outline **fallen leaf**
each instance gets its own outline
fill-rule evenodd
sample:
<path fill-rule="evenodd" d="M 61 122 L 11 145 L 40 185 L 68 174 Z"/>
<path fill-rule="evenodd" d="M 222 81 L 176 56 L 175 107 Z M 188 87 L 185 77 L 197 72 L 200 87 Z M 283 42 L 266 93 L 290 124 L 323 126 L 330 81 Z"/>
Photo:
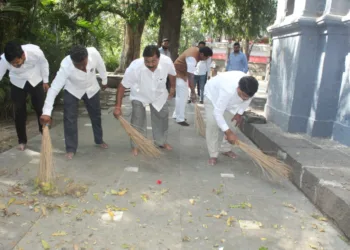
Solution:
<path fill-rule="evenodd" d="M 226 240 L 225 239 L 221 239 L 221 241 L 223 244 Z"/>
<path fill-rule="evenodd" d="M 318 249 L 317 246 L 314 245 L 309 243 L 309 247 L 313 249 Z"/>
<path fill-rule="evenodd" d="M 193 199 L 189 199 L 189 201 L 193 206 L 195 204 L 195 200 Z"/>
<path fill-rule="evenodd" d="M 320 221 L 324 221 L 324 222 L 328 221 L 328 219 L 317 214 L 312 214 L 311 216 L 315 219 L 319 220 Z"/>
<path fill-rule="evenodd" d="M 41 240 L 42 245 L 44 249 L 45 250 L 46 250 L 50 249 L 50 247 L 48 243 L 44 240 Z"/>
<path fill-rule="evenodd" d="M 136 202 L 130 202 L 130 203 L 134 208 L 136 206 Z"/>
<path fill-rule="evenodd" d="M 41 205 L 41 207 L 42 215 L 45 216 L 47 215 L 46 208 L 45 206 Z"/>
<path fill-rule="evenodd" d="M 268 248 L 266 247 L 260 247 L 259 250 L 268 250 Z"/>
<path fill-rule="evenodd" d="M 320 228 L 319 232 L 325 232 L 325 229 L 324 228 Z"/>
<path fill-rule="evenodd" d="M 228 217 L 228 218 L 226 222 L 227 226 L 231 227 L 233 222 L 235 221 L 235 218 L 232 216 Z"/>
<path fill-rule="evenodd" d="M 283 206 L 293 209 L 294 212 L 297 212 L 297 208 L 291 204 L 289 203 L 283 203 Z"/>
<path fill-rule="evenodd" d="M 187 212 L 188 216 L 192 217 L 192 213 L 189 211 Z"/>
<path fill-rule="evenodd" d="M 222 216 L 221 214 L 217 215 L 213 215 L 214 218 L 220 219 Z"/>
<path fill-rule="evenodd" d="M 164 194 L 169 192 L 169 189 L 162 189 L 160 193 L 161 195 L 165 195 Z"/>
<path fill-rule="evenodd" d="M 144 202 L 147 202 L 149 200 L 149 196 L 147 194 L 143 194 L 142 193 L 141 198 Z"/>
<path fill-rule="evenodd" d="M 220 214 L 220 215 L 225 216 L 227 216 L 227 212 L 223 210 L 222 210 Z"/>
<path fill-rule="evenodd" d="M 274 225 L 273 226 L 274 229 L 278 229 L 278 225 L 276 224 Z"/>
<path fill-rule="evenodd" d="M 119 191 L 113 190 L 112 188 L 111 193 L 112 195 L 123 196 L 128 192 L 128 189 L 126 188 L 122 189 L 119 189 Z"/>
<path fill-rule="evenodd" d="M 342 235 L 338 235 L 339 238 L 345 242 L 349 242 L 349 241 L 346 237 Z"/>
<path fill-rule="evenodd" d="M 182 239 L 183 242 L 190 242 L 190 237 L 186 236 L 185 235 Z"/>
<path fill-rule="evenodd" d="M 205 224 L 203 224 L 203 228 L 207 228 L 209 227 Z"/>
<path fill-rule="evenodd" d="M 131 247 L 131 246 L 125 243 L 120 246 L 124 249 L 130 249 Z"/>
<path fill-rule="evenodd" d="M 316 224 L 312 224 L 312 228 L 317 229 L 318 228 Z"/>
<path fill-rule="evenodd" d="M 108 211 L 107 211 L 109 215 L 113 220 L 114 216 L 113 210 L 112 212 L 109 208 Z"/>
<path fill-rule="evenodd" d="M 128 211 L 128 208 L 118 207 L 114 205 L 106 205 L 106 208 L 111 210 L 112 211 Z"/>
<path fill-rule="evenodd" d="M 58 231 L 54 233 L 53 232 L 52 236 L 65 236 L 68 234 L 64 231 Z"/>
<path fill-rule="evenodd" d="M 243 203 L 240 203 L 236 205 L 230 205 L 229 207 L 233 209 L 234 208 L 240 208 L 244 209 L 248 208 L 252 208 L 252 205 L 251 204 L 246 202 L 241 202 Z"/>
<path fill-rule="evenodd" d="M 6 205 L 1 203 L 0 204 L 0 208 L 1 210 L 6 208 Z"/>
<path fill-rule="evenodd" d="M 7 206 L 9 206 L 14 202 L 16 201 L 16 198 L 12 198 L 8 201 Z"/>
<path fill-rule="evenodd" d="M 97 201 L 100 201 L 100 198 L 98 193 L 94 193 L 93 196 Z"/>
<path fill-rule="evenodd" d="M 263 237 L 259 239 L 263 240 L 261 241 L 266 241 L 268 239 Z"/>

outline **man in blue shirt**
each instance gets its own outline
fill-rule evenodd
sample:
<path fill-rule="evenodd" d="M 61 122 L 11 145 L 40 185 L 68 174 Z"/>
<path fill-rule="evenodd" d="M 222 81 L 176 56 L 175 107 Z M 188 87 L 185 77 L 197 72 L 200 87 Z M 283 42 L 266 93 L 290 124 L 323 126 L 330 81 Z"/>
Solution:
<path fill-rule="evenodd" d="M 234 50 L 229 56 L 226 68 L 226 71 L 241 71 L 245 73 L 249 72 L 248 71 L 248 64 L 247 59 L 245 54 L 240 51 L 240 45 L 237 41 L 235 44 L 234 42 Z"/>

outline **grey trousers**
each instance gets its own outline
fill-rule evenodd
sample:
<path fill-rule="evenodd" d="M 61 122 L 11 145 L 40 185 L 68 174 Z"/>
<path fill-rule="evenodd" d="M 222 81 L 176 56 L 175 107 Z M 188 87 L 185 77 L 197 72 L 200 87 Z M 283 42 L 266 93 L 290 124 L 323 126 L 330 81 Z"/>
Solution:
<path fill-rule="evenodd" d="M 65 138 L 66 152 L 76 153 L 78 145 L 78 125 L 77 121 L 78 117 L 78 113 L 79 99 L 74 96 L 65 90 L 64 93 L 64 132 Z M 81 98 L 84 102 L 91 120 L 93 131 L 94 136 L 94 140 L 96 144 L 103 144 L 103 135 L 101 121 L 100 95 L 98 91 L 94 96 L 89 99 L 86 94 Z"/>
<path fill-rule="evenodd" d="M 159 146 L 163 146 L 167 142 L 168 124 L 168 117 L 169 113 L 168 106 L 167 101 L 159 112 L 150 104 L 151 116 L 151 120 L 153 137 L 155 144 Z M 147 129 L 146 110 L 142 102 L 136 100 L 132 100 L 132 106 L 131 125 L 145 136 L 147 135 Z M 138 147 L 131 141 L 131 147 L 133 148 Z"/>

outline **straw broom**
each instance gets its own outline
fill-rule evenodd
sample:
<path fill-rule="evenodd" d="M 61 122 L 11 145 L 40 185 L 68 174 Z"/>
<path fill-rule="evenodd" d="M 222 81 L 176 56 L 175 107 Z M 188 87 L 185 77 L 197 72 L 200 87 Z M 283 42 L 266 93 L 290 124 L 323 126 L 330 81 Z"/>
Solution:
<path fill-rule="evenodd" d="M 198 133 L 205 138 L 205 123 L 202 115 L 201 114 L 200 109 L 197 103 L 195 105 L 195 126 Z"/>
<path fill-rule="evenodd" d="M 44 125 L 43 128 L 42 141 L 40 159 L 38 178 L 39 183 L 51 183 L 54 177 L 54 167 L 52 151 L 52 145 L 48 125 Z"/>
<path fill-rule="evenodd" d="M 122 126 L 125 130 L 128 135 L 131 139 L 137 146 L 140 151 L 147 156 L 158 158 L 162 153 L 154 144 L 153 141 L 145 137 L 130 124 L 126 119 L 121 116 L 119 116 L 118 120 L 119 120 Z"/>
<path fill-rule="evenodd" d="M 284 178 L 288 177 L 290 173 L 290 169 L 288 165 L 281 161 L 271 156 L 265 154 L 260 150 L 250 146 L 242 141 L 237 141 L 236 144 L 243 151 L 250 156 L 253 160 L 261 169 L 264 175 L 271 179 L 277 179 L 281 177 Z M 199 134 L 205 137 L 205 124 L 201 113 L 200 112 L 199 108 L 196 103 L 195 108 L 195 117 L 197 130 Z"/>

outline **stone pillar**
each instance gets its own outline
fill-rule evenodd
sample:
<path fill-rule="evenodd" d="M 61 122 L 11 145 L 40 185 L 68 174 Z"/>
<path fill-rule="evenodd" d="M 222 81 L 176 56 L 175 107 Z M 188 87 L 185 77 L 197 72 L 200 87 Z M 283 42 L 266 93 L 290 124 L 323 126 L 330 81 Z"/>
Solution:
<path fill-rule="evenodd" d="M 295 0 L 293 14 L 280 19 L 280 24 L 276 20 L 275 24 L 268 29 L 273 37 L 273 50 L 268 100 L 265 108 L 267 119 L 278 125 L 285 131 L 290 132 L 307 133 L 314 136 L 328 137 L 332 136 L 333 125 L 337 112 L 342 73 L 344 69 L 344 64 L 348 40 L 347 41 L 348 31 L 342 21 L 342 16 L 350 10 L 350 0 Z M 281 0 L 279 2 L 287 2 Z"/>
<path fill-rule="evenodd" d="M 316 20 L 317 26 L 318 24 L 319 35 L 317 51 L 317 60 L 316 62 L 317 68 L 314 93 L 311 97 L 312 102 L 309 119 L 308 120 L 307 133 L 312 136 L 319 137 L 332 137 L 334 123 L 337 113 L 339 97 L 339 93 L 342 79 L 342 73 L 344 70 L 344 66 L 348 40 L 348 31 L 342 20 L 342 16 L 338 15 L 344 13 L 344 9 L 348 10 L 347 6 L 348 0 L 329 0 L 326 2 L 324 14 Z"/>
<path fill-rule="evenodd" d="M 316 67 L 316 60 L 318 40 L 318 35 L 316 22 L 317 10 L 317 0 L 300 0 L 294 2 L 294 10 L 293 14 L 282 17 L 272 26 L 268 30 L 272 35 L 273 39 L 273 43 L 271 69 L 267 103 L 265 109 L 267 119 L 279 126 L 285 131 L 290 132 L 306 132 L 307 123 L 311 107 L 311 97 L 313 92 Z M 280 0 L 278 4 L 283 5 L 281 2 L 287 3 L 283 0 Z M 283 16 L 279 12 L 276 16 Z"/>
<path fill-rule="evenodd" d="M 350 147 L 350 35 L 347 40 L 347 48 L 344 52 L 346 56 L 343 74 L 342 75 L 342 79 L 340 93 L 338 109 L 337 115 L 336 119 L 334 123 L 333 134 L 333 139 L 338 141 Z M 348 13 L 343 19 L 344 24 L 347 25 L 349 34 L 350 34 L 350 9 Z"/>

